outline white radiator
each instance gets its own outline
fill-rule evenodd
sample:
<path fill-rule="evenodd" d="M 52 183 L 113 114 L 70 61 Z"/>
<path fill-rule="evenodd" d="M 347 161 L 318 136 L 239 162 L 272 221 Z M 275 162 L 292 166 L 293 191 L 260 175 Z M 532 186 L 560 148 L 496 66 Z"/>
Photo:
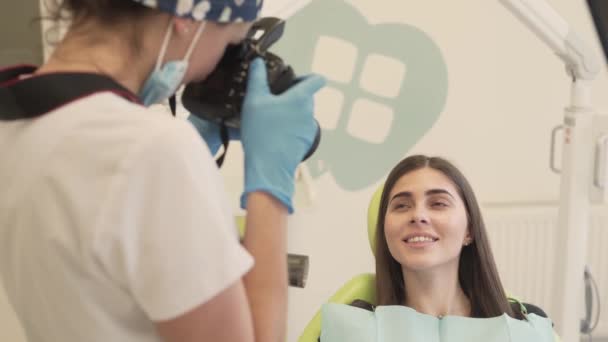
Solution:
<path fill-rule="evenodd" d="M 483 210 L 484 218 L 503 285 L 509 293 L 542 308 L 551 316 L 554 311 L 552 277 L 552 272 L 560 272 L 559 265 L 555 265 L 554 258 L 555 253 L 553 233 L 557 227 L 557 206 L 525 205 L 486 205 Z M 600 290 L 601 302 L 601 315 L 599 324 L 593 334 L 594 337 L 608 337 L 608 208 L 604 207 L 592 208 L 591 226 L 589 234 L 588 264 Z"/>

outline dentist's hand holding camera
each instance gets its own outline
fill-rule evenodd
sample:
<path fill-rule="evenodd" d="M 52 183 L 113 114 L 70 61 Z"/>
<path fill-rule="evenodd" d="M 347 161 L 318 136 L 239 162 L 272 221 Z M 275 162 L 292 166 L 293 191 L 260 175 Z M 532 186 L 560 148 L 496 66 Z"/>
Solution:
<path fill-rule="evenodd" d="M 310 149 L 315 137 L 318 127 L 313 115 L 314 108 L 313 95 L 325 85 L 325 79 L 318 75 L 311 75 L 301 79 L 296 85 L 279 95 L 272 94 L 268 85 L 266 68 L 261 59 L 256 59 L 251 65 L 242 116 L 241 139 L 245 155 L 245 188 L 241 200 L 241 207 L 246 208 L 248 195 L 255 191 L 263 191 L 269 193 L 283 204 L 289 212 L 293 212 L 292 198 L 294 190 L 294 177 L 295 169 Z"/>
<path fill-rule="evenodd" d="M 326 84 L 324 77 L 314 74 L 299 78 L 297 83 L 286 91 L 278 95 L 272 93 L 268 82 L 266 66 L 260 57 L 251 62 L 247 85 L 247 89 L 241 115 L 241 129 L 227 127 L 229 140 L 241 140 L 245 154 L 245 182 L 244 191 L 241 197 L 241 207 L 246 210 L 248 194 L 257 191 L 262 191 L 271 195 L 285 206 L 289 213 L 293 213 L 292 199 L 294 190 L 294 178 L 295 170 L 306 154 L 310 152 L 319 128 L 314 116 L 314 94 Z M 191 114 L 188 119 L 196 128 L 207 144 L 212 154 L 216 154 L 222 144 L 220 134 L 220 126 Z"/>
<path fill-rule="evenodd" d="M 317 122 L 314 118 L 314 94 L 325 85 L 325 79 L 318 75 L 310 75 L 299 79 L 295 85 L 279 95 L 272 94 L 269 87 L 265 63 L 259 58 L 251 63 L 242 113 L 240 130 L 232 128 L 227 129 L 231 140 L 241 140 L 245 156 L 245 178 L 244 191 L 241 197 L 241 207 L 247 210 L 246 232 L 243 244 L 255 259 L 255 268 L 244 277 L 253 316 L 257 318 L 255 332 L 276 332 L 277 336 L 256 336 L 256 340 L 285 341 L 285 331 L 277 332 L 278 322 L 286 322 L 287 308 L 287 291 L 286 236 L 287 214 L 293 212 L 294 177 L 296 168 L 313 144 L 318 128 Z M 192 115 L 189 118 L 207 143 L 214 155 L 221 145 L 219 125 Z"/>

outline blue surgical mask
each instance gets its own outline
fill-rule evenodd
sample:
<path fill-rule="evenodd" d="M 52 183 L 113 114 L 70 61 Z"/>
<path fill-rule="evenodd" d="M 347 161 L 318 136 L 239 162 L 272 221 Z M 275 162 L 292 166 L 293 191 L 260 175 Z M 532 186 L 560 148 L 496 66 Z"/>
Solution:
<path fill-rule="evenodd" d="M 177 61 L 170 61 L 161 66 L 173 29 L 173 22 L 170 22 L 167 32 L 164 38 L 154 71 L 149 76 L 139 93 L 139 97 L 142 103 L 146 106 L 162 102 L 174 94 L 183 81 L 188 68 L 190 56 L 203 30 L 205 24 L 203 21 L 200 25 L 183 60 Z"/>

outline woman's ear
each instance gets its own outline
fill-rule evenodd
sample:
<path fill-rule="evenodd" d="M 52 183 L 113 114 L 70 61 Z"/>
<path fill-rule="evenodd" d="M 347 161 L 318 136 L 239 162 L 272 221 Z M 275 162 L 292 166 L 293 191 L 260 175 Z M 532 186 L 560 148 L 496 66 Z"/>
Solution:
<path fill-rule="evenodd" d="M 194 30 L 196 24 L 197 23 L 192 20 L 183 18 L 175 17 L 173 20 L 173 28 L 176 33 L 181 36 L 188 35 Z"/>
<path fill-rule="evenodd" d="M 470 245 L 473 241 L 473 239 L 469 228 L 468 227 L 463 243 L 463 245 L 466 246 Z"/>

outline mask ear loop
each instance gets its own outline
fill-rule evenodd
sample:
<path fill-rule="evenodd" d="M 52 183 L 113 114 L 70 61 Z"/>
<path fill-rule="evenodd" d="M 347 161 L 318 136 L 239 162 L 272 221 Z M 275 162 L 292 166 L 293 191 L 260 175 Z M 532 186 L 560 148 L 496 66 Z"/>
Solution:
<path fill-rule="evenodd" d="M 202 33 L 203 32 L 206 25 L 206 21 L 202 21 L 197 29 L 197 30 L 189 47 L 184 58 L 184 60 L 188 61 L 193 51 L 199 40 Z"/>
<path fill-rule="evenodd" d="M 173 32 L 173 22 L 174 24 L 173 18 L 170 22 L 165 34 L 161 47 L 156 63 L 155 68 L 156 71 L 160 70 L 160 67 L 168 46 L 168 44 Z"/>
<path fill-rule="evenodd" d="M 155 70 L 159 70 L 162 63 L 162 59 L 164 58 L 171 37 L 173 32 L 173 26 L 174 20 L 171 20 L 168 28 L 165 34 L 161 47 L 156 63 Z M 204 29 L 206 23 L 204 20 L 199 26 L 195 34 L 183 59 L 183 60 L 188 61 Z"/>
<path fill-rule="evenodd" d="M 218 168 L 222 166 L 225 158 L 229 143 L 229 136 L 228 129 L 224 122 L 220 126 L 220 135 L 222 143 L 224 147 L 222 154 L 216 161 Z M 206 23 L 204 20 L 199 26 L 188 49 L 184 58 L 185 61 L 188 61 L 194 49 L 197 44 L 204 29 Z M 173 22 L 171 22 L 170 27 L 165 36 L 161 49 L 161 53 L 157 62 L 157 68 L 159 68 L 161 62 L 167 47 L 169 39 L 173 29 Z M 169 98 L 169 103 L 173 116 L 176 116 L 176 99 L 175 94 Z"/>
<path fill-rule="evenodd" d="M 156 70 L 160 70 L 160 63 L 162 63 L 162 58 L 166 52 L 168 45 L 169 39 L 172 33 L 173 29 L 173 20 L 172 20 L 166 33 L 163 42 L 159 56 L 157 60 Z M 196 32 L 183 60 L 188 61 L 205 27 L 206 22 L 204 20 L 199 26 Z M 169 105 L 172 113 L 175 118 L 176 115 L 176 97 L 174 93 L 169 99 Z"/>
<path fill-rule="evenodd" d="M 167 49 L 169 41 L 173 31 L 173 25 L 174 21 L 173 18 L 170 22 L 166 31 L 156 63 L 155 67 L 155 71 L 159 71 L 162 61 Z M 176 99 L 174 94 L 168 100 L 172 115 L 175 117 L 176 115 Z"/>

